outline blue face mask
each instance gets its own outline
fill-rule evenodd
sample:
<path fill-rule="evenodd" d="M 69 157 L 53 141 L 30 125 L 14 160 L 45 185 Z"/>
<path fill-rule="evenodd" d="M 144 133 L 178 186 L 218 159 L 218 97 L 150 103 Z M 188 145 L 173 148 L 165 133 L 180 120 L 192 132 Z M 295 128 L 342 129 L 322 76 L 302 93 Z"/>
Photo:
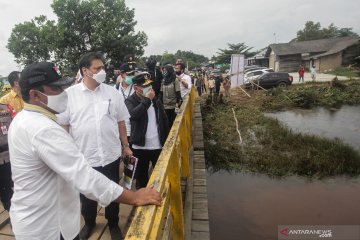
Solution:
<path fill-rule="evenodd" d="M 133 76 L 127 76 L 126 75 L 125 82 L 128 86 L 132 84 L 133 84 Z"/>
<path fill-rule="evenodd" d="M 145 96 L 147 92 L 151 89 L 152 89 L 152 86 L 151 85 L 143 88 L 143 92 L 142 95 Z"/>

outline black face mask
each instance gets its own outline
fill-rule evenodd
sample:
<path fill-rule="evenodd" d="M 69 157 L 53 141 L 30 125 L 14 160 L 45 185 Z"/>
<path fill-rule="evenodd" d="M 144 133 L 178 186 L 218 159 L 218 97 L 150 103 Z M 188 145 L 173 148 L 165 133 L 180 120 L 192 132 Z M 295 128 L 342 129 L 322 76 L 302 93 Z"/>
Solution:
<path fill-rule="evenodd" d="M 180 76 L 182 73 L 181 71 L 176 71 L 176 75 Z"/>

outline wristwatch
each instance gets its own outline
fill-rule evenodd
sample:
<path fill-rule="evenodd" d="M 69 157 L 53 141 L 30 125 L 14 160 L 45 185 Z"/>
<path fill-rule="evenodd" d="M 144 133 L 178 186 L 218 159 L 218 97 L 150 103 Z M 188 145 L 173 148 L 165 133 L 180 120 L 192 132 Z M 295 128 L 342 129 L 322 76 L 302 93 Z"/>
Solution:
<path fill-rule="evenodd" d="M 123 144 L 123 146 L 124 148 L 129 147 L 131 146 L 128 144 Z"/>

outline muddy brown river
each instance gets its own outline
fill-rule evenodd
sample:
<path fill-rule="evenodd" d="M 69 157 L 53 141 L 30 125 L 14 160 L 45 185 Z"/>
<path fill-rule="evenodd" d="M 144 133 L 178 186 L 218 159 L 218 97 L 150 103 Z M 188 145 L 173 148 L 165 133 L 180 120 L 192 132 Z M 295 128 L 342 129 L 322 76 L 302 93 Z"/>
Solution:
<path fill-rule="evenodd" d="M 310 181 L 306 179 L 297 177 L 290 177 L 282 179 L 273 179 L 263 175 L 242 173 L 230 173 L 221 171 L 213 174 L 208 174 L 208 197 L 210 224 L 210 233 L 211 239 L 223 239 L 258 240 L 277 239 L 277 234 L 278 225 L 360 225 L 360 178 L 352 179 L 340 177 L 318 181 Z"/>
<path fill-rule="evenodd" d="M 350 178 L 341 176 L 322 180 L 311 180 L 299 177 L 273 178 L 259 174 L 239 173 L 220 171 L 212 174 L 208 173 L 208 193 L 211 239 L 224 239 L 257 240 L 278 239 L 278 225 L 360 225 L 360 177 Z M 315 134 L 329 138 L 339 138 L 360 152 L 360 106 L 344 106 L 334 112 L 323 108 L 319 108 L 312 110 L 291 111 L 266 114 L 268 116 L 275 117 L 295 131 L 310 134 Z"/>

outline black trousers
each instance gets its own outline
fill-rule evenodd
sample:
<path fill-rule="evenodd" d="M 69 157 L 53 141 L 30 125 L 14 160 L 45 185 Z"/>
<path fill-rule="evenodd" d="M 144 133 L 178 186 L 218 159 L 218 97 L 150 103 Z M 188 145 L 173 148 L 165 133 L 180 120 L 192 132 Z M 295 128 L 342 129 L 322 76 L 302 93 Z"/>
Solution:
<path fill-rule="evenodd" d="M 198 96 L 201 96 L 202 94 L 202 88 L 201 87 L 197 87 Z"/>
<path fill-rule="evenodd" d="M 169 127 L 171 128 L 176 117 L 175 109 L 165 109 L 165 112 L 167 116 L 169 123 Z"/>
<path fill-rule="evenodd" d="M 87 198 L 82 194 L 80 195 L 82 204 L 81 208 L 81 212 L 84 218 L 86 225 L 90 225 L 95 224 L 97 213 L 97 202 Z M 119 164 L 120 162 L 118 158 L 117 160 L 103 167 L 94 167 L 94 169 L 101 173 L 117 184 L 119 183 Z M 108 224 L 110 228 L 118 225 L 119 219 L 119 204 L 114 202 L 110 203 L 105 209 L 105 216 L 108 221 Z"/>
<path fill-rule="evenodd" d="M 216 95 L 219 95 L 220 91 L 220 85 L 217 85 L 215 86 L 216 90 Z"/>
<path fill-rule="evenodd" d="M 9 162 L 8 163 L 2 164 L 0 164 L 0 193 L 1 201 L 5 209 L 8 211 L 10 210 L 11 203 L 11 199 L 13 194 L 13 189 L 12 191 L 13 183 L 12 181 L 11 166 Z"/>
<path fill-rule="evenodd" d="M 211 96 L 214 92 L 214 88 L 210 88 L 210 94 Z"/>
<path fill-rule="evenodd" d="M 135 174 L 136 182 L 136 187 L 137 189 L 141 188 L 146 187 L 147 184 L 149 179 L 149 175 L 148 173 L 150 160 L 154 168 L 155 166 L 158 158 L 161 152 L 161 149 L 151 150 L 133 149 L 133 155 L 138 158 L 138 162 Z"/>
<path fill-rule="evenodd" d="M 202 87 L 203 92 L 207 92 L 207 90 L 205 84 L 203 84 Z"/>

